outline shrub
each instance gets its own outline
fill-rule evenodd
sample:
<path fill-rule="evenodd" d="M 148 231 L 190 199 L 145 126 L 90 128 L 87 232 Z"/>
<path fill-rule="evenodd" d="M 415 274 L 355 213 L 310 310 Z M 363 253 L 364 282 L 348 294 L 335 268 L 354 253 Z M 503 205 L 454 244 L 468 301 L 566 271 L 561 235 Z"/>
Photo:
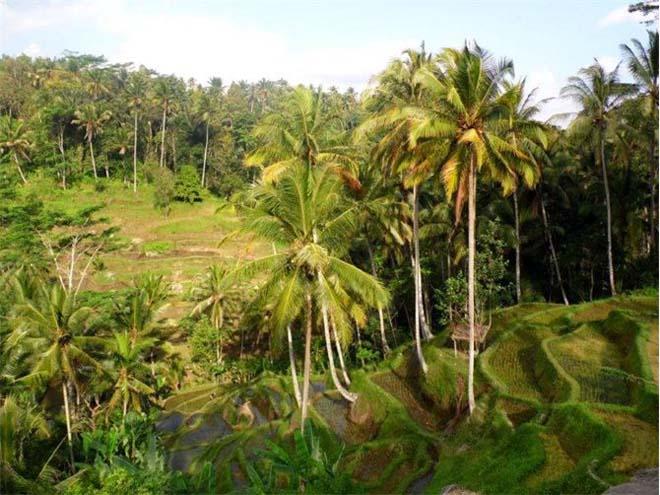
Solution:
<path fill-rule="evenodd" d="M 190 165 L 185 165 L 178 172 L 175 183 L 174 199 L 190 203 L 201 201 L 201 188 L 200 181 L 196 169 Z"/>
<path fill-rule="evenodd" d="M 170 213 L 171 203 L 175 196 L 175 183 L 173 174 L 168 168 L 156 168 L 149 171 L 154 187 L 154 194 L 153 201 L 154 207 L 162 212 L 166 216 Z"/>

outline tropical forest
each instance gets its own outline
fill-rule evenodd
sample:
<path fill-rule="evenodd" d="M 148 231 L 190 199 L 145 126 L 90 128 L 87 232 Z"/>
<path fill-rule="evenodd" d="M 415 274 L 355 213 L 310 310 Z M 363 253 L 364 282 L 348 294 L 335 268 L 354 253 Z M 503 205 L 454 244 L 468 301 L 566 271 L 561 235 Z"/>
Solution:
<path fill-rule="evenodd" d="M 0 494 L 449 494 L 657 494 L 658 474 L 658 1 L 649 0 L 624 7 L 638 17 L 636 38 L 610 39 L 616 63 L 593 58 L 561 83 L 553 102 L 543 97 L 511 58 L 480 43 L 478 34 L 466 30 L 462 44 L 418 42 L 393 53 L 363 88 L 291 83 L 283 79 L 227 80 L 220 74 L 203 81 L 81 51 L 63 51 L 60 55 L 4 54 L 0 59 Z M 570 111 L 547 113 L 558 100 Z"/>

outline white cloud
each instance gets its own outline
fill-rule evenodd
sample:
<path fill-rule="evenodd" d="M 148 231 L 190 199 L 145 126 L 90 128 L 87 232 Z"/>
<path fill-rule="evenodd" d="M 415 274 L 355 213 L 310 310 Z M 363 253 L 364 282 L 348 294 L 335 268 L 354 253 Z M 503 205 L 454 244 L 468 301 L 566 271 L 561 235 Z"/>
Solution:
<path fill-rule="evenodd" d="M 597 25 L 602 28 L 613 25 L 625 23 L 638 22 L 643 21 L 643 16 L 638 12 L 632 13 L 628 11 L 628 6 L 626 5 L 612 10 L 605 15 L 605 16 L 598 20 Z"/>
<path fill-rule="evenodd" d="M 526 87 L 528 91 L 537 89 L 534 100 L 540 107 L 540 114 L 536 117 L 540 120 L 545 121 L 557 115 L 576 112 L 576 107 L 574 103 L 569 100 L 560 97 L 560 93 L 563 83 L 556 74 L 546 67 L 531 70 L 526 80 Z M 561 119 L 553 122 L 559 125 L 565 124 L 568 119 Z"/>
<path fill-rule="evenodd" d="M 602 66 L 606 71 L 610 72 L 614 70 L 620 63 L 620 59 L 616 57 L 607 55 L 602 56 L 595 58 Z"/>
<path fill-rule="evenodd" d="M 416 45 L 416 41 L 384 39 L 358 46 L 335 46 L 327 48 L 306 47 L 303 40 L 288 39 L 283 35 L 258 26 L 217 15 L 206 15 L 190 13 L 178 14 L 169 9 L 167 1 L 160 3 L 158 13 L 148 12 L 138 4 L 122 0 L 52 0 L 36 5 L 31 3 L 6 5 L 0 4 L 9 30 L 14 33 L 28 34 L 49 29 L 66 29 L 72 32 L 80 28 L 93 28 L 99 36 L 111 39 L 111 48 L 103 54 L 112 62 L 132 61 L 165 73 L 172 73 L 185 78 L 192 77 L 204 83 L 212 76 L 219 76 L 227 81 L 243 79 L 253 81 L 261 78 L 276 79 L 283 78 L 292 83 L 308 83 L 327 86 L 334 85 L 342 89 L 352 86 L 358 90 L 363 89 L 372 75 L 383 69 L 389 59 L 399 55 L 405 48 Z M 69 48 L 75 51 L 86 51 L 77 46 Z M 86 45 L 82 39 L 79 46 Z"/>

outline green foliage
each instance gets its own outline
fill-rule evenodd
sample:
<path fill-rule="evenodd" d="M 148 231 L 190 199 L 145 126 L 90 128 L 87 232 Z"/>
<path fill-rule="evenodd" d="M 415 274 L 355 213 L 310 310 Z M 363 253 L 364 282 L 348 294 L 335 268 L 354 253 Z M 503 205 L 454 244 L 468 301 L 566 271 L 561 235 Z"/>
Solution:
<path fill-rule="evenodd" d="M 177 171 L 174 189 L 174 200 L 192 203 L 199 201 L 201 201 L 201 190 L 200 181 L 196 169 L 191 165 L 185 165 Z"/>
<path fill-rule="evenodd" d="M 165 168 L 155 168 L 151 172 L 152 182 L 154 186 L 154 192 L 153 203 L 155 208 L 163 212 L 166 217 L 169 214 L 172 202 L 175 198 L 175 181 L 174 176 L 170 170 Z"/>

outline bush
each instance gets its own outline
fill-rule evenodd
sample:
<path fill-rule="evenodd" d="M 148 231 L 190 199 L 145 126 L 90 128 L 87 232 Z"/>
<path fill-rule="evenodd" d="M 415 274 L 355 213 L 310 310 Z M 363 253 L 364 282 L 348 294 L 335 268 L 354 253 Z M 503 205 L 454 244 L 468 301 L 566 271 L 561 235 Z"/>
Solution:
<path fill-rule="evenodd" d="M 174 199 L 190 203 L 201 201 L 201 188 L 200 181 L 196 169 L 190 165 L 185 165 L 178 172 L 175 183 Z"/>
<path fill-rule="evenodd" d="M 153 203 L 155 208 L 163 212 L 164 215 L 168 215 L 171 207 L 171 203 L 175 196 L 175 181 L 172 172 L 166 168 L 153 168 L 148 173 L 154 186 L 154 192 Z"/>

